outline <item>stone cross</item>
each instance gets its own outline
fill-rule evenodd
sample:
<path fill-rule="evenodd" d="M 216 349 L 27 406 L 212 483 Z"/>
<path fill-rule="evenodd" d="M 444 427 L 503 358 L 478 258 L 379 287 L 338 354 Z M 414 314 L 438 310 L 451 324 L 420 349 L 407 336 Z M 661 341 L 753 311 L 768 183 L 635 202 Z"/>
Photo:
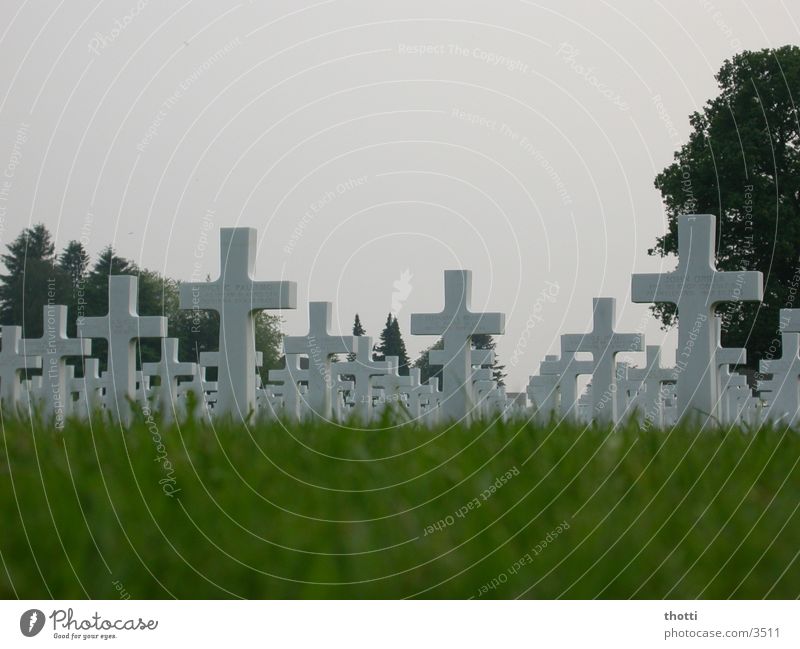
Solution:
<path fill-rule="evenodd" d="M 782 332 L 796 333 L 800 332 L 800 309 L 780 309 L 779 314 L 779 330 Z"/>
<path fill-rule="evenodd" d="M 315 415 L 328 421 L 332 417 L 331 396 L 333 383 L 332 372 L 332 357 L 339 353 L 353 353 L 355 349 L 355 336 L 330 335 L 332 303 L 328 302 L 309 302 L 309 333 L 305 336 L 288 336 L 284 338 L 285 354 L 306 354 L 309 360 L 308 379 L 308 404 Z"/>
<path fill-rule="evenodd" d="M 501 313 L 476 313 L 471 311 L 472 273 L 467 270 L 446 270 L 444 274 L 445 294 L 443 310 L 439 313 L 425 314 L 411 314 L 411 333 L 415 335 L 441 335 L 443 339 L 443 351 L 447 360 L 443 365 L 443 394 L 440 406 L 444 417 L 449 420 L 461 420 L 468 424 L 473 403 L 471 387 L 471 336 L 477 334 L 502 335 L 505 330 L 505 316 Z"/>
<path fill-rule="evenodd" d="M 434 386 L 430 382 L 427 384 L 421 384 L 421 370 L 418 368 L 413 368 L 409 370 L 410 385 L 400 387 L 400 392 L 406 396 L 404 404 L 408 411 L 412 421 L 418 421 L 422 416 L 422 406 L 430 400 L 435 390 Z"/>
<path fill-rule="evenodd" d="M 211 352 L 200 352 L 199 363 L 195 363 L 195 371 L 192 375 L 190 380 L 179 381 L 176 391 L 176 395 L 181 404 L 182 411 L 186 411 L 186 404 L 189 392 L 193 393 L 197 403 L 201 408 L 202 414 L 209 420 L 212 412 L 212 405 L 217 397 L 210 398 L 209 393 L 217 391 L 217 382 L 208 381 L 206 377 L 206 368 L 203 364 L 205 354 Z"/>
<path fill-rule="evenodd" d="M 549 420 L 553 413 L 557 412 L 559 400 L 559 382 L 560 376 L 557 374 L 540 374 L 535 376 L 531 376 L 526 390 L 528 398 L 535 409 L 536 409 L 537 419 L 540 423 L 544 423 Z"/>
<path fill-rule="evenodd" d="M 632 406 L 639 411 L 640 421 L 647 422 L 659 428 L 663 427 L 663 407 L 662 384 L 675 381 L 674 368 L 661 368 L 661 348 L 657 345 L 646 345 L 646 359 L 644 368 L 628 368 L 628 378 L 640 386 L 636 393 L 632 402 Z"/>
<path fill-rule="evenodd" d="M 493 350 L 479 349 L 472 349 L 470 355 L 470 366 L 477 367 L 493 366 L 495 359 L 495 353 Z M 449 362 L 450 358 L 443 349 L 434 349 L 429 352 L 429 365 L 440 366 L 444 366 Z"/>
<path fill-rule="evenodd" d="M 43 310 L 43 336 L 37 339 L 25 339 L 21 342 L 24 355 L 42 356 L 42 376 L 43 382 L 41 395 L 46 416 L 52 417 L 56 429 L 63 429 L 65 418 L 69 413 L 71 393 L 68 389 L 66 370 L 66 358 L 71 357 L 82 357 L 90 354 L 91 341 L 78 338 L 74 339 L 67 338 L 67 307 L 62 305 L 44 305 Z"/>
<path fill-rule="evenodd" d="M 635 274 L 632 278 L 632 301 L 637 302 L 663 302 L 677 305 L 679 321 L 679 337 L 676 370 L 679 374 L 677 385 L 678 415 L 680 419 L 695 415 L 718 417 L 718 382 L 712 358 L 715 348 L 713 320 L 715 307 L 723 302 L 756 301 L 763 299 L 763 275 L 756 271 L 721 272 L 716 270 L 714 250 L 715 242 L 716 216 L 710 215 L 685 215 L 678 218 L 679 260 L 676 270 L 667 273 Z"/>
<path fill-rule="evenodd" d="M 615 367 L 615 372 L 616 388 L 615 392 L 617 413 L 617 421 L 621 421 L 632 414 L 630 407 L 633 396 L 635 393 L 636 384 L 629 377 L 629 372 L 631 365 L 627 362 L 618 362 Z"/>
<path fill-rule="evenodd" d="M 283 415 L 290 421 L 295 422 L 301 419 L 299 382 L 308 380 L 308 370 L 301 369 L 301 356 L 297 354 L 284 354 L 285 369 L 269 370 L 269 380 L 282 383 L 280 392 L 283 400 Z"/>
<path fill-rule="evenodd" d="M 594 361 L 577 360 L 574 352 L 566 352 L 562 335 L 561 346 L 561 357 L 550 361 L 546 359 L 540 363 L 540 375 L 555 375 L 559 376 L 558 385 L 560 397 L 560 413 L 566 420 L 576 420 L 578 413 L 577 407 L 579 396 L 577 390 L 577 380 L 579 376 L 590 374 L 594 371 Z"/>
<path fill-rule="evenodd" d="M 76 409 L 81 417 L 88 418 L 93 412 L 104 407 L 104 390 L 110 392 L 112 386 L 107 374 L 100 376 L 99 358 L 85 358 L 83 362 L 83 377 L 73 379 L 71 390 L 78 393 L 79 397 L 76 403 Z"/>
<path fill-rule="evenodd" d="M 473 370 L 472 377 L 473 383 L 480 381 L 493 381 L 493 373 L 491 368 L 480 367 L 480 368 Z"/>
<path fill-rule="evenodd" d="M 110 401 L 111 395 L 107 395 L 107 405 L 122 423 L 129 423 L 131 415 L 129 401 L 135 399 L 135 375 L 136 367 L 135 350 L 137 338 L 161 338 L 167 335 L 167 318 L 160 316 L 138 316 L 138 277 L 123 275 L 110 275 L 109 280 L 108 315 L 100 317 L 86 317 L 78 320 L 78 336 L 84 338 L 101 338 L 108 341 L 108 371 L 112 379 L 115 411 Z"/>
<path fill-rule="evenodd" d="M 594 298 L 593 303 L 593 331 L 588 334 L 567 334 L 562 336 L 563 349 L 568 352 L 591 352 L 594 365 L 592 376 L 592 406 L 593 418 L 599 421 L 613 423 L 618 421 L 616 390 L 616 354 L 626 351 L 643 351 L 642 335 L 638 334 L 622 334 L 614 331 L 616 299 L 612 298 Z"/>
<path fill-rule="evenodd" d="M 398 404 L 404 388 L 409 389 L 415 386 L 414 377 L 410 375 L 406 376 L 398 374 L 395 366 L 392 371 L 382 374 L 376 375 L 371 378 L 373 388 L 379 388 L 383 389 L 385 397 L 389 403 Z M 386 357 L 390 359 L 396 359 L 396 357 Z M 397 364 L 397 359 L 393 361 Z"/>
<path fill-rule="evenodd" d="M 745 364 L 747 359 L 746 348 L 734 348 L 722 347 L 721 343 L 722 331 L 722 322 L 720 317 L 714 317 L 714 339 L 715 343 L 714 350 L 715 363 L 718 371 L 722 366 Z"/>
<path fill-rule="evenodd" d="M 281 281 L 254 281 L 257 233 L 254 228 L 222 228 L 220 235 L 220 277 L 212 282 L 185 283 L 180 286 L 180 304 L 183 309 L 216 311 L 220 316 L 218 378 L 217 413 L 237 415 L 244 420 L 256 407 L 255 342 L 255 314 L 264 309 L 295 309 L 297 301 L 297 286 L 295 282 Z"/>
<path fill-rule="evenodd" d="M 21 386 L 20 373 L 25 370 L 42 368 L 42 359 L 38 356 L 25 356 L 24 350 L 20 350 L 21 335 L 22 331 L 20 326 L 2 326 L 2 346 L 0 350 L 0 399 L 3 405 L 10 412 L 14 412 L 18 406 L 21 395 Z"/>
<path fill-rule="evenodd" d="M 722 423 L 732 425 L 741 421 L 741 416 L 751 397 L 752 393 L 745 376 L 737 373 L 731 373 L 728 366 L 723 366 L 721 374 L 721 394 L 720 415 Z"/>
<path fill-rule="evenodd" d="M 179 362 L 178 357 L 179 340 L 175 338 L 163 338 L 162 343 L 161 358 L 160 362 L 142 363 L 142 372 L 148 376 L 159 376 L 161 385 L 154 389 L 157 396 L 157 402 L 161 415 L 166 420 L 170 419 L 177 409 L 178 383 L 179 377 L 193 377 L 197 371 L 197 363 L 189 362 Z"/>
<path fill-rule="evenodd" d="M 769 393 L 767 397 L 768 402 L 766 416 L 774 421 L 780 420 L 788 425 L 792 425 L 796 423 L 800 409 L 800 333 L 784 331 L 782 333 L 782 357 L 778 359 L 760 360 L 760 367 L 761 373 L 774 375 L 771 380 L 762 381 L 759 386 L 761 390 Z"/>
<path fill-rule="evenodd" d="M 346 380 L 338 380 L 334 385 L 332 394 L 333 402 L 333 415 L 336 421 L 345 421 L 349 409 L 347 397 L 354 389 L 354 381 Z"/>
<path fill-rule="evenodd" d="M 392 359 L 397 357 L 390 357 L 382 361 L 376 361 L 372 359 L 373 339 L 368 336 L 358 336 L 356 340 L 357 351 L 353 361 L 337 362 L 333 364 L 333 373 L 342 376 L 351 376 L 355 379 L 354 394 L 354 410 L 362 423 L 370 420 L 371 416 L 372 388 L 371 377 L 392 372 L 393 363 Z M 396 361 L 393 367 L 397 367 Z"/>

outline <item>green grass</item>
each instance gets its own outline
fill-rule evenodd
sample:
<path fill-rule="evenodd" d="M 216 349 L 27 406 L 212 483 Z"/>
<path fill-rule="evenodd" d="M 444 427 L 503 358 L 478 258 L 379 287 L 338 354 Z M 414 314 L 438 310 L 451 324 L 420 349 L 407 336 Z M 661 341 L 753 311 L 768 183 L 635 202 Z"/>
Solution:
<path fill-rule="evenodd" d="M 631 598 L 796 598 L 800 591 L 800 469 L 800 439 L 794 431 L 649 431 L 512 424 L 424 431 L 408 427 L 389 430 L 355 431 L 329 425 L 299 426 L 288 430 L 277 424 L 209 427 L 199 423 L 159 428 L 171 466 L 160 463 L 151 432 L 142 420 L 126 431 L 97 419 L 90 425 L 72 423 L 58 433 L 34 423 L 3 420 L 0 450 L 0 596 L 4 598 L 169 598 L 469 598 Z M 484 501 L 479 495 L 508 470 L 519 471 Z M 450 515 L 453 523 L 426 535 L 425 529 Z M 481 504 L 459 518 L 453 514 L 477 497 Z M 166 496 L 162 481 L 173 478 L 177 494 Z"/>

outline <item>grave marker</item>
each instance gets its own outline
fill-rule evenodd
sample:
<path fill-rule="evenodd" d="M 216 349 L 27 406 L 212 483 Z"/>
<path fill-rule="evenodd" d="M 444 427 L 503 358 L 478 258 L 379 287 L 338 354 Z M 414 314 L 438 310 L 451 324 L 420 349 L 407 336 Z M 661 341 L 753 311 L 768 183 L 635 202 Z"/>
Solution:
<path fill-rule="evenodd" d="M 716 270 L 714 254 L 716 219 L 713 215 L 686 215 L 678 217 L 679 260 L 677 268 L 673 272 L 632 275 L 632 301 L 637 302 L 665 302 L 677 305 L 679 321 L 679 337 L 676 370 L 679 374 L 677 385 L 678 416 L 682 419 L 693 414 L 717 417 L 719 396 L 718 378 L 712 358 L 716 347 L 713 323 L 715 306 L 725 302 L 758 301 L 763 300 L 763 281 L 761 272 L 753 271 L 723 272 Z"/>
<path fill-rule="evenodd" d="M 257 281 L 253 279 L 256 257 L 256 230 L 252 228 L 222 228 L 220 234 L 220 277 L 212 282 L 185 283 L 180 286 L 180 304 L 182 309 L 207 310 L 216 311 L 220 316 L 218 375 L 217 413 L 236 414 L 244 420 L 256 407 L 255 344 L 255 316 L 258 311 L 269 309 L 296 309 L 297 283 L 286 281 Z"/>
<path fill-rule="evenodd" d="M 476 313 L 471 311 L 472 273 L 467 270 L 446 270 L 444 274 L 445 293 L 444 308 L 440 313 L 420 314 L 411 314 L 411 333 L 415 335 L 441 335 L 443 339 L 443 350 L 447 362 L 443 364 L 443 392 L 441 406 L 443 416 L 449 420 L 461 420 L 469 424 L 473 401 L 471 387 L 471 368 L 472 352 L 470 344 L 471 336 L 477 334 L 502 335 L 505 330 L 505 315 L 500 313 Z"/>
<path fill-rule="evenodd" d="M 78 321 L 78 336 L 84 338 L 100 338 L 108 341 L 108 371 L 113 387 L 107 394 L 106 406 L 124 423 L 129 423 L 131 415 L 129 401 L 135 399 L 135 380 L 136 362 L 135 355 L 136 341 L 141 338 L 161 338 L 167 335 L 167 318 L 160 316 L 138 316 L 138 277 L 125 275 L 111 275 L 109 279 L 108 315 L 100 317 L 86 317 Z"/>

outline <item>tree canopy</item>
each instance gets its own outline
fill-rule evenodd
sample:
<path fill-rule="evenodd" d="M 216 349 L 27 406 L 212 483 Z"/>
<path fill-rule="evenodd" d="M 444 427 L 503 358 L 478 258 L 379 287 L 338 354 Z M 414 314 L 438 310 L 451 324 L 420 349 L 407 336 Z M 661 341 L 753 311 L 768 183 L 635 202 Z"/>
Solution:
<path fill-rule="evenodd" d="M 43 307 L 49 304 L 62 304 L 68 306 L 68 335 L 76 336 L 78 319 L 89 316 L 104 316 L 108 311 L 108 279 L 110 275 L 129 274 L 138 276 L 139 296 L 139 315 L 163 315 L 169 318 L 168 336 L 180 338 L 180 359 L 197 361 L 200 352 L 218 349 L 219 317 L 214 312 L 184 310 L 179 307 L 179 281 L 165 277 L 155 271 L 140 268 L 131 260 L 118 256 L 111 245 L 104 247 L 93 264 L 88 253 L 79 241 L 69 241 L 60 254 L 56 254 L 51 235 L 43 224 L 37 224 L 22 231 L 7 247 L 7 252 L 0 257 L 8 273 L 0 275 L 0 324 L 21 325 L 26 338 L 40 337 L 43 332 Z M 279 365 L 282 336 L 279 317 L 262 312 L 256 317 L 256 348 L 264 353 L 262 378 L 266 379 L 266 371 Z M 160 356 L 159 341 L 143 340 L 139 346 L 139 359 L 144 362 L 158 360 Z M 95 339 L 92 348 L 92 356 L 99 357 L 104 368 L 107 345 L 103 339 Z"/>
<path fill-rule="evenodd" d="M 675 160 L 656 177 L 655 186 L 662 194 L 668 220 L 668 230 L 648 253 L 661 256 L 677 253 L 677 216 L 690 213 L 709 213 L 717 216 L 717 267 L 722 270 L 758 270 L 764 274 L 765 287 L 763 304 L 732 303 L 722 306 L 717 313 L 723 318 L 723 343 L 728 346 L 748 348 L 748 365 L 753 365 L 766 354 L 776 357 L 775 344 L 780 349 L 780 337 L 777 333 L 780 308 L 800 308 L 797 293 L 800 280 L 800 130 L 793 92 L 800 90 L 800 47 L 786 46 L 782 48 L 743 52 L 724 62 L 716 77 L 720 93 L 689 117 L 692 131 L 687 142 L 675 153 Z M 675 322 L 675 307 L 659 303 L 652 308 L 666 328 Z"/>

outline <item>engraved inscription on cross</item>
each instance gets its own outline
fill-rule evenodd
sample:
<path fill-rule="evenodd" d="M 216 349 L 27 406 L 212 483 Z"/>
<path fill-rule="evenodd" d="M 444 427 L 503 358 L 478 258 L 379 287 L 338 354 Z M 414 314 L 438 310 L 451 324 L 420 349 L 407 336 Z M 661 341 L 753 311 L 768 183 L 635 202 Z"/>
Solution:
<path fill-rule="evenodd" d="M 112 381 L 113 395 L 107 394 L 106 405 L 121 422 L 129 423 L 131 415 L 129 401 L 135 399 L 135 350 L 136 340 L 140 338 L 161 338 L 167 335 L 167 318 L 160 316 L 138 316 L 138 277 L 123 275 L 111 275 L 109 279 L 108 315 L 100 317 L 84 317 L 78 324 L 78 337 L 106 339 L 108 343 L 108 372 Z"/>
<path fill-rule="evenodd" d="M 714 358 L 716 347 L 714 324 L 714 308 L 723 302 L 756 301 L 763 299 L 763 276 L 758 271 L 716 271 L 714 255 L 716 216 L 707 215 L 686 215 L 678 217 L 679 260 L 677 268 L 669 273 L 637 274 L 632 276 L 632 302 L 664 302 L 676 305 L 679 319 L 679 335 L 676 370 L 679 374 L 677 382 L 678 417 L 683 418 L 694 413 L 718 418 L 719 384 Z"/>
<path fill-rule="evenodd" d="M 642 335 L 638 334 L 622 334 L 614 331 L 616 299 L 612 298 L 594 298 L 593 303 L 593 331 L 587 334 L 568 334 L 562 336 L 562 346 L 565 352 L 591 352 L 594 366 L 592 377 L 592 393 L 593 415 L 598 421 L 618 422 L 616 390 L 617 390 L 615 359 L 618 353 L 626 351 L 643 351 Z"/>
<path fill-rule="evenodd" d="M 218 392 L 215 413 L 236 414 L 244 420 L 256 407 L 255 342 L 255 313 L 267 309 L 295 309 L 297 301 L 297 284 L 289 281 L 257 281 L 253 279 L 256 257 L 256 230 L 252 228 L 222 228 L 220 234 L 220 277 L 212 282 L 187 283 L 180 286 L 180 304 L 183 309 L 216 311 L 220 315 Z"/>
<path fill-rule="evenodd" d="M 446 360 L 443 369 L 443 393 L 441 402 L 442 414 L 447 420 L 459 420 L 469 423 L 471 410 L 473 406 L 472 383 L 472 353 L 470 341 L 472 334 L 503 334 L 505 330 L 505 315 L 501 313 L 476 313 L 471 311 L 472 272 L 468 270 L 448 270 L 444 272 L 445 294 L 445 304 L 441 313 L 423 314 L 411 314 L 411 333 L 415 335 L 442 335 L 443 341 L 442 360 Z"/>

